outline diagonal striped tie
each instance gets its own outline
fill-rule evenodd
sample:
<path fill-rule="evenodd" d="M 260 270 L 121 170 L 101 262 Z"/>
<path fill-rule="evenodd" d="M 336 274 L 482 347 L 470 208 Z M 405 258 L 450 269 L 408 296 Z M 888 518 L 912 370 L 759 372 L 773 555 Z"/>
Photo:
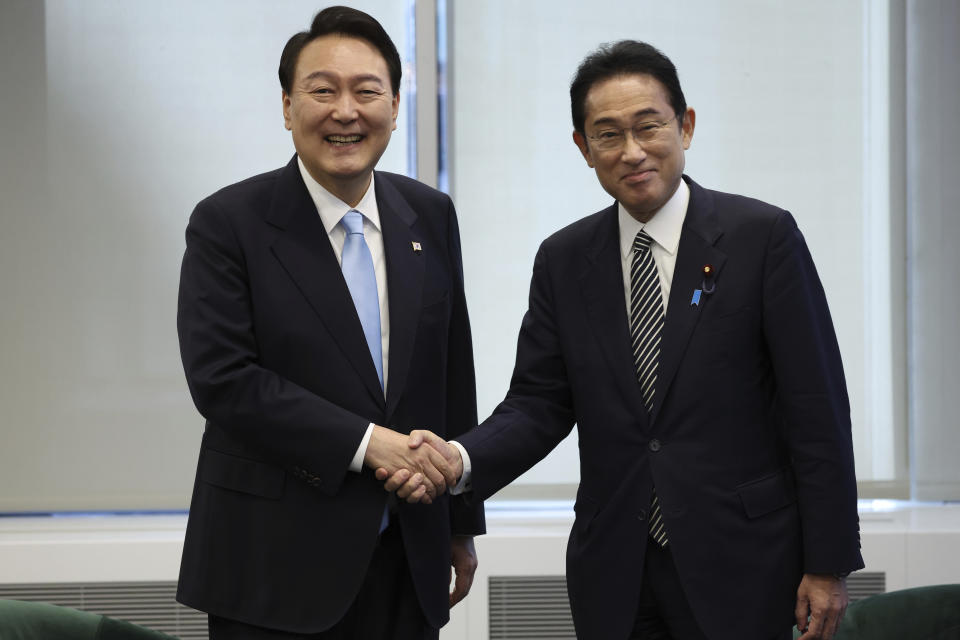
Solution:
<path fill-rule="evenodd" d="M 631 266 L 631 300 L 630 319 L 633 355 L 644 404 L 648 412 L 652 410 L 658 370 L 662 332 L 664 321 L 664 311 L 659 277 L 650 247 L 652 238 L 642 229 L 635 238 L 633 247 L 634 253 Z M 667 539 L 658 498 L 654 489 L 650 511 L 650 534 L 660 546 L 666 546 Z"/>

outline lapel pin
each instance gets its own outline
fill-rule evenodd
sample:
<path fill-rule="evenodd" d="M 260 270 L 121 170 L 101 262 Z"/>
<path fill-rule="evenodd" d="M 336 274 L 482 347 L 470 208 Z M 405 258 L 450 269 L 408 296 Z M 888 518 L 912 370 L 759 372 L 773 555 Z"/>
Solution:
<path fill-rule="evenodd" d="M 695 305 L 698 306 L 700 301 L 702 291 L 699 289 L 695 289 L 692 297 L 690 305 L 693 306 Z"/>
<path fill-rule="evenodd" d="M 412 244 L 413 251 L 418 254 L 421 253 L 422 249 L 421 243 L 413 241 Z"/>
<path fill-rule="evenodd" d="M 704 265 L 702 269 L 703 277 L 701 287 L 703 294 L 712 294 L 716 288 L 716 284 L 714 280 L 715 272 L 713 265 L 708 263 Z"/>

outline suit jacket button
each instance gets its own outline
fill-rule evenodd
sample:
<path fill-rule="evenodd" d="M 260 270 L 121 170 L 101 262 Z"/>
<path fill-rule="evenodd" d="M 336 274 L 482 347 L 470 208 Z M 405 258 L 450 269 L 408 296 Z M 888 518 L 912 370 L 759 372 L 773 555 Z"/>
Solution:
<path fill-rule="evenodd" d="M 639 521 L 643 521 L 646 520 L 647 516 L 647 512 L 645 510 L 641 509 L 638 513 L 638 517 L 637 515 Z"/>
<path fill-rule="evenodd" d="M 661 448 L 661 442 L 657 439 L 653 439 L 648 443 L 648 447 L 651 452 L 658 452 Z"/>

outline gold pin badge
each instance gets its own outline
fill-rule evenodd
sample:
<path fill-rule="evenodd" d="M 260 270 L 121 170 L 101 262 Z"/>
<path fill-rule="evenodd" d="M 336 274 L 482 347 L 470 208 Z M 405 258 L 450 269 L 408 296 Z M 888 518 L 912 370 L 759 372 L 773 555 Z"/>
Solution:
<path fill-rule="evenodd" d="M 421 243 L 417 242 L 412 242 L 412 247 L 414 252 L 419 254 L 422 250 L 422 248 Z"/>

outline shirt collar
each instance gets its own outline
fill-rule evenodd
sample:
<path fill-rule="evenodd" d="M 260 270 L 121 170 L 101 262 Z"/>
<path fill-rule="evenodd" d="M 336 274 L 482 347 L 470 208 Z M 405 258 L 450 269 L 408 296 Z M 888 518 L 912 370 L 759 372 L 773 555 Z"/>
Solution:
<path fill-rule="evenodd" d="M 681 179 L 680 185 L 668 201 L 645 223 L 641 223 L 628 213 L 622 204 L 618 203 L 618 217 L 620 234 L 621 254 L 625 259 L 632 251 L 635 237 L 640 230 L 645 229 L 652 239 L 670 255 L 675 255 L 678 247 L 683 224 L 688 206 L 690 193 L 689 188 L 685 181 Z"/>
<path fill-rule="evenodd" d="M 300 172 L 309 193 L 318 211 L 326 231 L 329 235 L 349 210 L 357 210 L 379 230 L 380 226 L 379 214 L 374 187 L 375 176 L 371 173 L 371 180 L 367 190 L 356 207 L 351 207 L 326 189 L 311 176 L 298 155 L 297 159 Z"/>

